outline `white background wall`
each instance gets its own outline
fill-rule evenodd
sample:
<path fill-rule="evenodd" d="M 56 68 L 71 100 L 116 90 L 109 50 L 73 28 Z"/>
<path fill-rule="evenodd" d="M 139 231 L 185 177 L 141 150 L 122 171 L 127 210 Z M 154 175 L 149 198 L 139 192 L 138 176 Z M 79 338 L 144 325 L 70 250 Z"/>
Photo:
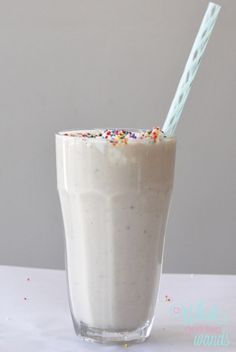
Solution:
<path fill-rule="evenodd" d="M 199 25 L 207 4 L 206 0 L 42 0 L 0 1 L 0 122 L 1 126 L 0 151 L 1 168 L 0 175 L 1 186 L 0 209 L 0 264 L 56 268 L 63 268 L 63 227 L 56 187 L 54 133 L 61 129 L 113 126 L 151 127 L 158 124 L 162 125 Z M 236 2 L 232 0 L 218 0 L 223 7 L 217 24 L 184 111 L 182 121 L 178 129 L 178 146 L 175 188 L 167 233 L 164 267 L 165 272 L 236 273 L 235 249 L 236 245 L 235 227 L 236 175 L 236 114 L 235 102 L 236 82 Z"/>

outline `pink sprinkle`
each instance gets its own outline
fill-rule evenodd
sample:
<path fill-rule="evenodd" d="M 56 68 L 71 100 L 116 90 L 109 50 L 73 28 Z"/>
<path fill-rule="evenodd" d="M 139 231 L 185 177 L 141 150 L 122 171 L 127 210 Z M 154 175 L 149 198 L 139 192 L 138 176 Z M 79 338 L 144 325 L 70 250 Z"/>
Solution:
<path fill-rule="evenodd" d="M 180 308 L 179 307 L 175 307 L 174 309 L 174 313 L 178 314 L 180 312 Z"/>

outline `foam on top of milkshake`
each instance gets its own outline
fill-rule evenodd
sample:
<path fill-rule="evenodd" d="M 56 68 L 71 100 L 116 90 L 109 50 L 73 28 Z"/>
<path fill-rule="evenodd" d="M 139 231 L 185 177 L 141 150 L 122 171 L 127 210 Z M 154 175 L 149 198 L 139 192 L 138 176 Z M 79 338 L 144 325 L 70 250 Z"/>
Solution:
<path fill-rule="evenodd" d="M 85 141 L 92 140 L 97 140 L 110 142 L 114 145 L 121 144 L 126 144 L 134 142 L 138 142 L 155 143 L 161 141 L 166 137 L 163 131 L 159 127 L 155 127 L 152 129 L 97 129 L 87 130 L 69 131 L 61 132 L 60 135 L 70 137 L 78 137 Z"/>

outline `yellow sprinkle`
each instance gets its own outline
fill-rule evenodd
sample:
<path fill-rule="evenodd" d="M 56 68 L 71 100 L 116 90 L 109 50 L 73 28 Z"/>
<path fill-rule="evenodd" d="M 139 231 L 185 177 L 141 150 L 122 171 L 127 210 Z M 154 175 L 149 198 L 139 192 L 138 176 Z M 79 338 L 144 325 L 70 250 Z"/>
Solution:
<path fill-rule="evenodd" d="M 123 345 L 124 348 L 128 348 L 128 344 L 127 343 Z"/>

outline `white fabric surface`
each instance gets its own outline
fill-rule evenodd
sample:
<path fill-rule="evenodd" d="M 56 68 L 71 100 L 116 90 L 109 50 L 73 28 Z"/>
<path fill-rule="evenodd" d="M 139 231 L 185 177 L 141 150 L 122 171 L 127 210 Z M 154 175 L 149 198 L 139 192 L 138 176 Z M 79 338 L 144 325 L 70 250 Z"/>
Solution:
<path fill-rule="evenodd" d="M 132 351 L 158 352 L 213 351 L 236 351 L 236 276 L 164 274 L 162 278 L 156 317 L 151 336 L 147 341 L 142 344 L 123 346 L 117 346 L 94 344 L 81 341 L 75 336 L 68 306 L 65 272 L 61 271 L 40 269 L 0 266 L 0 352 L 53 352 L 104 351 L 121 351 L 125 350 Z M 230 345 L 226 347 L 200 346 L 193 346 L 193 336 L 187 333 L 181 313 L 181 309 L 191 303 L 201 302 L 208 305 L 214 304 L 225 318 L 224 329 L 228 333 Z"/>

